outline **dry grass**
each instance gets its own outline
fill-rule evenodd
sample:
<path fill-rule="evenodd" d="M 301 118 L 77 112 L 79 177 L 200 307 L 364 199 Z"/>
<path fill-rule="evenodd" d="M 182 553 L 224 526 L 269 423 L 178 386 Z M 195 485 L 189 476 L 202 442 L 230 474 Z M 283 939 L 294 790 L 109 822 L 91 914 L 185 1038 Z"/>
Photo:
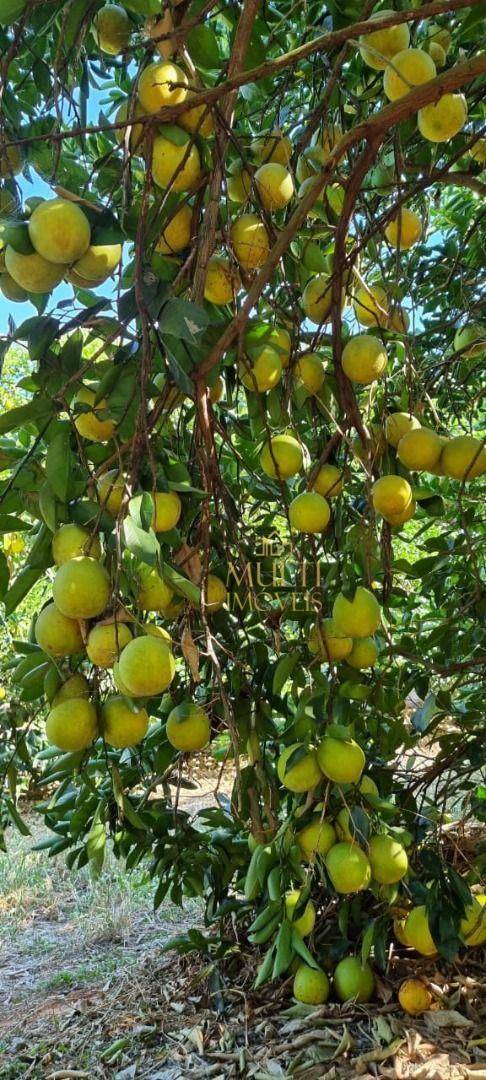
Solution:
<path fill-rule="evenodd" d="M 399 1080 L 486 1080 L 483 950 L 470 950 L 459 964 L 413 958 L 413 974 L 423 974 L 436 994 L 433 1010 L 415 1021 L 401 1014 L 395 994 L 402 978 L 411 974 L 409 958 L 394 956 L 387 980 L 378 982 L 378 1000 L 365 1007 L 328 1005 L 315 1009 L 291 1005 L 291 981 L 253 992 L 255 958 L 245 947 L 218 965 L 198 956 L 182 958 L 160 951 L 167 939 L 198 922 L 200 905 L 192 901 L 183 913 L 169 904 L 152 914 L 153 886 L 141 870 L 127 876 L 111 858 L 100 881 L 91 882 L 88 870 L 70 873 L 61 861 L 30 851 L 31 840 L 9 835 L 9 854 L 0 858 L 0 1080 L 63 1080 L 99 1080 L 189 1080 L 198 1078 L 268 1080 L 353 1080 L 357 1077 Z"/>

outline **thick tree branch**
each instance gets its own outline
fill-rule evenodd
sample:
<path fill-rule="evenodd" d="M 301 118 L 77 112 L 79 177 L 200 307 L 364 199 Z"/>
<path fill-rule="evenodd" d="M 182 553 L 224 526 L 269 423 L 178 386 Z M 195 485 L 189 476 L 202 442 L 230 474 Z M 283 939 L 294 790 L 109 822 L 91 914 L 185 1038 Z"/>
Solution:
<path fill-rule="evenodd" d="M 222 115 L 216 131 L 215 160 L 210 182 L 208 203 L 204 215 L 193 281 L 193 298 L 196 303 L 202 302 L 208 262 L 215 245 L 215 238 L 220 206 L 221 189 L 227 152 L 233 123 L 237 92 L 229 93 L 223 102 L 221 110 Z M 250 40 L 254 23 L 260 4 L 260 0 L 246 0 L 237 26 L 232 53 L 228 67 L 228 80 L 238 73 L 243 66 Z"/>
<path fill-rule="evenodd" d="M 213 87 L 201 91 L 199 87 L 194 87 L 194 98 L 191 104 L 207 104 L 212 105 L 232 91 L 266 77 L 275 75 L 289 67 L 295 66 L 303 60 L 316 53 L 329 53 L 346 42 L 379 30 L 407 22 L 418 22 L 444 13 L 477 7 L 481 0 L 434 0 L 418 9 L 413 8 L 374 20 L 365 20 L 318 37 L 291 51 L 246 71 L 242 71 Z M 127 120 L 109 124 L 73 127 L 68 130 L 39 135 L 17 140 L 6 140 L 4 147 L 47 140 L 54 142 L 78 136 L 123 129 L 131 122 Z M 187 101 L 165 108 L 158 113 L 137 116 L 137 123 L 152 124 L 175 121 L 187 108 Z"/>

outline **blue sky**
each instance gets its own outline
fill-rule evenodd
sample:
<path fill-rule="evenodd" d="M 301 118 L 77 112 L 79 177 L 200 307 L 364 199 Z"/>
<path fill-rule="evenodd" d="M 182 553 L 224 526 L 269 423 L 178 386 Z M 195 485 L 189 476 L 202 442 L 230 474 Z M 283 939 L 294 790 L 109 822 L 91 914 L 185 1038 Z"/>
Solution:
<path fill-rule="evenodd" d="M 8 316 L 11 315 L 16 325 L 20 325 L 23 321 L 36 315 L 37 311 L 33 304 L 28 301 L 24 303 L 13 302 L 6 299 L 0 291 L 0 335 L 8 334 Z M 22 174 L 16 177 L 16 181 L 21 191 L 23 200 L 33 196 L 39 196 L 45 198 L 55 197 L 51 184 L 45 182 L 42 178 L 34 169 L 30 169 L 30 181 Z M 107 91 L 114 85 L 109 77 L 102 91 L 90 86 L 90 90 L 87 111 L 87 123 L 97 123 L 100 110 L 104 105 L 105 114 L 108 111 L 106 107 L 109 100 Z M 62 282 L 51 294 L 47 305 L 46 312 L 52 312 L 58 303 L 63 300 L 69 299 L 74 302 L 74 294 L 72 286 L 68 283 Z M 95 288 L 96 296 L 110 295 L 113 291 L 113 282 L 109 280 L 105 285 Z M 66 116 L 66 124 L 71 117 Z"/>

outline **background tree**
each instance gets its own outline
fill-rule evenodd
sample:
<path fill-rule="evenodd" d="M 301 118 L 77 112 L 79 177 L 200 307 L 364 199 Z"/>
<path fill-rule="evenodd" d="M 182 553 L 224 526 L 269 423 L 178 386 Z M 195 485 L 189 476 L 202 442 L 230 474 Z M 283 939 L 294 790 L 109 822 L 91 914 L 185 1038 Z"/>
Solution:
<path fill-rule="evenodd" d="M 24 828 L 16 803 L 23 777 L 31 771 L 49 794 L 40 808 L 53 835 L 48 852 L 100 872 L 107 838 L 128 869 L 148 858 L 160 900 L 202 895 L 213 944 L 233 948 L 227 915 L 242 921 L 251 943 L 266 948 L 257 979 L 277 978 L 297 965 L 294 992 L 302 1001 L 325 1001 L 330 968 L 340 1000 L 374 991 L 368 957 L 383 970 L 392 924 L 402 946 L 449 957 L 484 938 L 483 907 L 476 896 L 481 862 L 462 858 L 448 840 L 447 821 L 484 817 L 480 767 L 481 588 L 478 477 L 486 470 L 479 411 L 485 333 L 480 318 L 485 141 L 481 133 L 481 4 L 447 0 L 391 11 L 372 4 L 227 2 L 94 4 L 0 0 L 2 61 L 0 279 L 9 324 L 0 349 L 9 381 L 0 423 L 2 556 L 0 578 L 6 621 L 2 820 Z M 235 773 L 233 796 L 192 819 L 178 808 L 189 755 L 210 742 L 216 757 Z M 424 736 L 433 742 L 433 761 L 421 766 Z M 193 934 L 180 947 L 208 947 L 203 935 Z M 17 324 L 10 305 L 35 305 Z"/>

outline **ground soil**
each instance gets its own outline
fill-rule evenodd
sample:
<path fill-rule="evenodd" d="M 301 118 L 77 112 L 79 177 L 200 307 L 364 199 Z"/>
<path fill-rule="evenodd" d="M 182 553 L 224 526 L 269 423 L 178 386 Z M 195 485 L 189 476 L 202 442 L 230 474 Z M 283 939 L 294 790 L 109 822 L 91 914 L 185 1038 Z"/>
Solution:
<path fill-rule="evenodd" d="M 345 1008 L 332 1003 L 315 1010 L 292 1005 L 291 981 L 254 992 L 255 958 L 242 941 L 224 962 L 194 954 L 182 957 L 162 949 L 171 938 L 202 922 L 202 908 L 195 900 L 182 911 L 167 903 L 153 914 L 153 885 L 142 870 L 127 876 L 111 859 L 100 880 L 92 882 L 87 871 L 70 873 L 60 860 L 50 861 L 44 852 L 32 852 L 32 844 L 45 834 L 30 814 L 33 838 L 10 835 L 8 855 L 0 855 L 0 1078 L 6 1080 L 27 1077 L 40 1080 L 113 1078 L 117 1080 L 171 1080 L 246 1077 L 258 1080 L 350 1080 L 355 1077 L 413 1078 L 417 1080 L 455 1080 L 466 1077 L 486 1080 L 485 994 L 481 985 L 485 950 L 470 950 L 455 964 L 413 959 L 413 974 L 424 975 L 434 993 L 434 1008 L 422 1018 L 406 1018 L 397 1005 L 397 990 L 402 978 L 411 974 L 409 957 L 392 953 L 388 979 L 378 982 L 377 1000 L 370 1006 Z M 189 811 L 210 804 L 215 780 L 201 775 L 195 790 L 184 795 Z"/>

